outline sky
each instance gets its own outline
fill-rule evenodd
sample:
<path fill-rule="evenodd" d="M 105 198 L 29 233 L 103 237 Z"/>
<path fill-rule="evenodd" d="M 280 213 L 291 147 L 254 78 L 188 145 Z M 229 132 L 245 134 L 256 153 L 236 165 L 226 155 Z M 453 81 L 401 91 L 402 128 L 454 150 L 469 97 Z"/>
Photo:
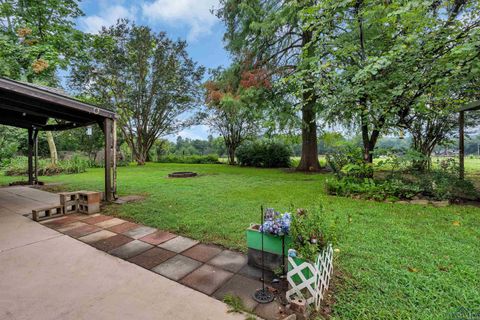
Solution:
<path fill-rule="evenodd" d="M 224 25 L 211 13 L 211 8 L 218 8 L 218 0 L 142 0 L 138 1 L 116 0 L 82 0 L 80 4 L 85 16 L 78 18 L 76 27 L 85 32 L 96 33 L 104 26 L 109 26 L 115 23 L 119 18 L 126 18 L 134 22 L 138 25 L 147 25 L 157 32 L 165 31 L 170 38 L 186 40 L 188 44 L 187 50 L 191 58 L 207 68 L 214 68 L 220 66 L 226 66 L 230 63 L 229 54 L 225 51 L 222 39 L 224 32 Z M 208 127 L 202 125 L 192 127 L 179 133 L 183 137 L 195 139 L 206 139 L 210 132 Z M 167 138 L 175 140 L 176 135 Z"/>

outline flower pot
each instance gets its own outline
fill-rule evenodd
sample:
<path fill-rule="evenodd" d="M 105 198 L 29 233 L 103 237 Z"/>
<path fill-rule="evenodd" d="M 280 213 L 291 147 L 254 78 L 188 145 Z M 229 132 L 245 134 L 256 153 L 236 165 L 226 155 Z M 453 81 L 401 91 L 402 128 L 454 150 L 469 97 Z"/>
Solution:
<path fill-rule="evenodd" d="M 264 261 L 262 265 L 262 234 L 259 230 L 260 225 L 253 225 L 246 230 L 248 253 L 248 264 L 259 268 L 263 268 L 267 270 L 274 271 L 285 264 L 282 260 L 282 237 L 273 235 L 267 233 L 263 234 Z M 284 247 L 285 259 L 286 259 L 288 253 L 288 249 L 291 248 L 292 242 L 291 238 L 287 235 L 284 240 L 285 248 Z"/>
<path fill-rule="evenodd" d="M 265 232 L 263 241 L 264 241 L 263 245 L 264 251 L 275 254 L 280 255 L 282 254 L 282 237 L 269 234 Z M 262 250 L 262 234 L 259 230 L 260 225 L 252 225 L 246 230 L 247 236 L 247 247 L 258 250 Z M 292 240 L 290 236 L 286 235 L 284 238 L 285 243 L 284 250 L 284 254 L 287 255 L 289 250 L 292 246 Z"/>

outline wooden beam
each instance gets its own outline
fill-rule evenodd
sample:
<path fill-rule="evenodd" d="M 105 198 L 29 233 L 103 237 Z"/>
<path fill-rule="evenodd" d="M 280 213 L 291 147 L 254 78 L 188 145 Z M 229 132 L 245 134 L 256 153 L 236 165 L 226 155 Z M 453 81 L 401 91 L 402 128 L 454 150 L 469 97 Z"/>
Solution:
<path fill-rule="evenodd" d="M 459 114 L 459 177 L 460 179 L 464 179 L 465 170 L 464 167 L 464 123 L 465 119 L 464 115 L 464 111 L 460 111 Z"/>
<path fill-rule="evenodd" d="M 104 126 L 105 148 L 105 200 L 109 203 L 112 199 L 112 176 L 111 172 L 112 156 L 111 158 L 112 152 L 111 153 L 112 143 L 112 120 L 108 118 L 104 118 Z"/>
<path fill-rule="evenodd" d="M 25 96 L 31 101 L 35 100 L 38 101 L 42 101 L 46 103 L 53 103 L 61 106 L 65 109 L 70 109 L 73 111 L 78 111 L 89 114 L 114 119 L 116 115 L 114 112 L 97 107 L 80 101 L 67 96 L 42 89 L 36 86 L 29 85 L 24 83 L 4 78 L 0 78 L 0 89 L 4 90 L 10 93 L 14 93 Z"/>

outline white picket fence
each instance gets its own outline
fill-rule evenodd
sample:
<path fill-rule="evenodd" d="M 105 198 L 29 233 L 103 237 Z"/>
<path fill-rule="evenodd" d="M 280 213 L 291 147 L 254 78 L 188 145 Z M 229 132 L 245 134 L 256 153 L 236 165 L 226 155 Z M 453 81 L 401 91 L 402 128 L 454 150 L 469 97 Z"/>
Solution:
<path fill-rule="evenodd" d="M 289 302 L 295 297 L 305 299 L 308 305 L 314 304 L 315 310 L 319 310 L 322 299 L 323 300 L 325 292 L 328 290 L 329 284 L 333 271 L 333 249 L 332 245 L 328 245 L 318 256 L 315 264 L 307 262 L 303 262 L 297 265 L 294 259 L 288 256 L 288 261 L 291 266 L 291 270 L 288 271 L 287 278 L 290 288 L 286 294 L 287 299 Z M 308 269 L 312 275 L 309 279 L 306 278 L 302 271 Z M 296 284 L 293 278 L 296 277 L 301 279 L 301 283 Z"/>

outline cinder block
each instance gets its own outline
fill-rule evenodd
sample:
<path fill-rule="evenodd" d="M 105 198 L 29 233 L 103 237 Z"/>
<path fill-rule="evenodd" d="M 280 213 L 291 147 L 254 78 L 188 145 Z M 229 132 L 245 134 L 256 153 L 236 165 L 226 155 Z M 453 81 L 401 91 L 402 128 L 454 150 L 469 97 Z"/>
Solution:
<path fill-rule="evenodd" d="M 78 212 L 85 214 L 89 214 L 88 215 L 100 212 L 100 203 L 85 204 L 85 203 L 80 202 L 78 205 Z"/>
<path fill-rule="evenodd" d="M 59 192 L 60 198 L 60 202 L 63 206 L 64 205 L 68 202 L 74 201 L 78 201 L 78 192 L 61 192 L 60 194 Z"/>
<path fill-rule="evenodd" d="M 37 209 L 32 210 L 32 216 L 33 220 L 38 221 L 40 221 L 55 218 L 63 215 L 63 206 L 59 205 L 61 206 L 55 206 L 45 207 Z"/>
<path fill-rule="evenodd" d="M 100 203 L 101 199 L 101 194 L 100 192 L 96 192 L 89 191 L 85 192 L 80 192 L 79 195 L 79 203 L 89 205 Z"/>
<path fill-rule="evenodd" d="M 64 214 L 68 214 L 77 213 L 78 211 L 78 201 L 69 201 L 64 204 L 63 205 Z"/>

